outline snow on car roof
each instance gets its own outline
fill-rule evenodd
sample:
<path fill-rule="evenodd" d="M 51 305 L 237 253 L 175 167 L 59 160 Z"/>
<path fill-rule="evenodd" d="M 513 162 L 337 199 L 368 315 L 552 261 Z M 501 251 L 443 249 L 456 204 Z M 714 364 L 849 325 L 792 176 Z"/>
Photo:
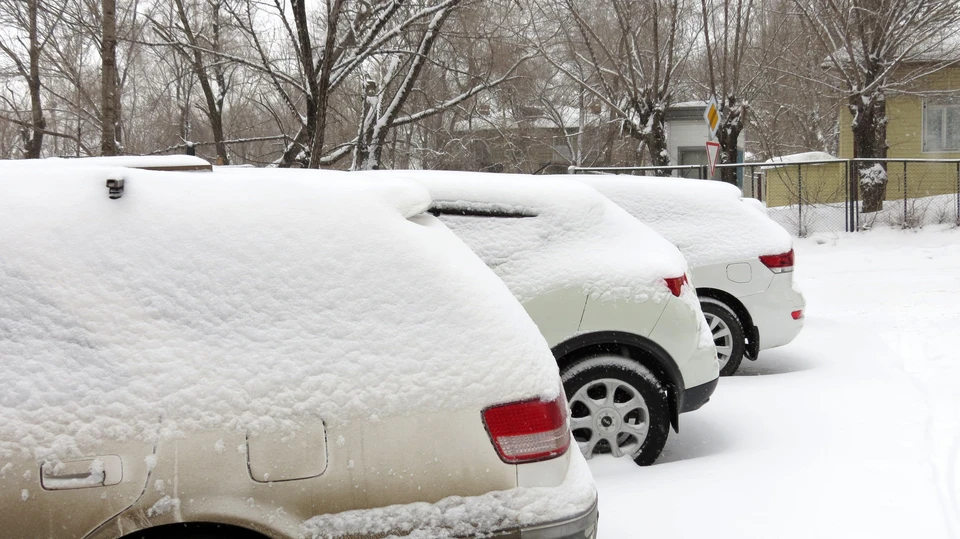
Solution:
<path fill-rule="evenodd" d="M 723 182 L 675 178 L 599 175 L 577 175 L 578 179 L 596 189 L 678 246 L 692 267 L 748 259 L 763 255 L 783 253 L 791 249 L 792 239 L 786 231 L 756 207 L 743 203 L 739 189 Z"/>
<path fill-rule="evenodd" d="M 74 158 L 50 158 L 44 159 L 39 163 L 50 164 L 97 166 L 116 166 L 156 170 L 211 170 L 212 166 L 209 162 L 199 157 L 186 155 L 156 155 L 154 156 L 105 156 Z"/>
<path fill-rule="evenodd" d="M 438 171 L 382 171 L 380 176 L 415 178 L 429 189 L 442 220 L 496 272 L 522 302 L 557 289 L 580 288 L 584 293 L 606 300 L 629 299 L 662 301 L 669 293 L 663 279 L 683 275 L 688 267 L 679 251 L 661 236 L 629 215 L 594 190 L 566 177 L 547 186 L 535 176 Z M 482 217 L 485 213 L 504 217 Z"/>
<path fill-rule="evenodd" d="M 445 227 L 429 214 L 406 220 L 389 199 L 430 203 L 427 191 L 412 182 L 304 181 L 299 177 L 180 173 L 88 167 L 10 167 L 0 168 L 0 275 L 0 356 L 5 391 L 0 392 L 0 456 L 72 457 L 105 439 L 155 441 L 161 419 L 167 436 L 216 427 L 254 433 L 291 429 L 302 420 L 322 419 L 327 425 L 426 411 L 478 409 L 500 402 L 538 397 L 549 399 L 558 395 L 557 367 L 540 333 L 500 280 Z M 104 177 L 122 172 L 126 184 L 122 199 L 109 200 Z"/>

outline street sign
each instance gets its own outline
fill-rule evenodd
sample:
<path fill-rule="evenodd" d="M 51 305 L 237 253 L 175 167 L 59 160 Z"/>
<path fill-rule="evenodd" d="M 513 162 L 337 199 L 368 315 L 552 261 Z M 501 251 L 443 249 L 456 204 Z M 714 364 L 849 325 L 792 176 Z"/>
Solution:
<path fill-rule="evenodd" d="M 718 142 L 712 141 L 707 141 L 706 144 L 707 156 L 710 172 L 710 177 L 711 179 L 714 175 L 715 168 L 719 161 L 720 145 Z"/>
<path fill-rule="evenodd" d="M 717 129 L 718 129 L 720 122 L 720 115 L 717 100 L 713 95 L 705 108 L 703 117 L 710 133 L 710 139 L 715 138 Z"/>

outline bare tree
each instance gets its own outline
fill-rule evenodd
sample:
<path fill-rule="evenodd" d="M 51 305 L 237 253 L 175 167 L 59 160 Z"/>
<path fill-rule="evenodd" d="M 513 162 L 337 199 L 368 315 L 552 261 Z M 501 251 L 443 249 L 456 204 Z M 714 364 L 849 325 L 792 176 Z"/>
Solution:
<path fill-rule="evenodd" d="M 544 57 L 592 96 L 602 102 L 621 123 L 622 131 L 636 139 L 647 152 L 651 163 L 656 166 L 670 165 L 664 125 L 665 113 L 673 98 L 673 93 L 683 66 L 691 50 L 695 28 L 684 0 L 654 0 L 647 2 L 616 0 L 600 3 L 581 0 L 558 0 L 545 4 L 545 20 L 554 22 L 550 25 L 541 25 L 541 49 Z"/>
<path fill-rule="evenodd" d="M 169 47 L 179 54 L 189 66 L 202 94 L 203 104 L 199 107 L 208 121 L 212 134 L 217 160 L 221 164 L 230 164 L 227 148 L 224 120 L 224 108 L 227 96 L 232 86 L 232 74 L 236 64 L 217 55 L 224 50 L 223 36 L 224 26 L 223 20 L 224 0 L 206 0 L 201 7 L 193 9 L 182 0 L 174 0 L 171 20 L 162 20 L 158 17 L 148 17 L 154 30 L 161 39 L 160 46 Z"/>
<path fill-rule="evenodd" d="M 701 0 L 701 11 L 703 22 L 704 51 L 707 65 L 707 88 L 709 95 L 717 98 L 721 120 L 716 133 L 720 148 L 720 163 L 737 163 L 739 137 L 744 128 L 747 111 L 744 94 L 755 87 L 764 66 L 748 64 L 747 58 L 752 30 L 751 22 L 756 0 Z M 725 167 L 721 172 L 721 179 L 726 182 L 736 184 L 737 170 Z M 744 73 L 751 68 L 753 73 Z"/>
<path fill-rule="evenodd" d="M 50 10 L 38 0 L 28 0 L 24 2 L 5 3 L 0 9 L 0 23 L 9 30 L 0 37 L 0 50 L 10 63 L 12 68 L 26 89 L 29 103 L 29 114 L 25 114 L 17 91 L 0 97 L 8 110 L 4 112 L 2 119 L 20 126 L 20 135 L 23 158 L 40 158 L 45 134 L 61 135 L 49 130 L 43 104 L 41 72 L 42 55 L 62 12 L 54 6 Z"/>
<path fill-rule="evenodd" d="M 761 74 L 749 99 L 749 114 L 748 119 L 751 136 L 747 141 L 748 149 L 756 153 L 761 160 L 777 156 L 816 150 L 836 155 L 838 144 L 838 120 L 837 95 L 822 83 L 822 62 L 828 53 L 812 36 L 805 20 L 797 13 L 792 0 L 757 0 L 751 40 L 751 52 L 748 56 L 749 70 L 756 70 Z"/>
<path fill-rule="evenodd" d="M 899 92 L 906 91 L 919 79 L 957 62 L 957 41 L 953 36 L 960 24 L 960 5 L 953 0 L 794 0 L 796 7 L 807 22 L 814 37 L 828 53 L 824 63 L 828 69 L 822 78 L 823 82 L 844 99 L 847 108 L 852 115 L 853 153 L 856 158 L 885 158 L 887 154 L 886 129 L 887 121 L 886 98 Z M 863 174 L 862 180 L 864 211 L 875 211 L 881 209 L 886 187 L 886 173 Z M 877 170 L 871 166 L 863 170 Z"/>
<path fill-rule="evenodd" d="M 116 58 L 117 35 L 116 20 L 116 0 L 102 0 L 101 70 L 101 155 L 117 155 L 119 151 L 118 131 L 119 121 L 118 98 L 118 78 Z"/>

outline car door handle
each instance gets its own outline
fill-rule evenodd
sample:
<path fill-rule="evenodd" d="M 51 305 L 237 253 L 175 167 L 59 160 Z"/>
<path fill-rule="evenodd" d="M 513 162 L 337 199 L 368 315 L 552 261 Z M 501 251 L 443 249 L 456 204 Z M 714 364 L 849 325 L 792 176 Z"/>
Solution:
<path fill-rule="evenodd" d="M 115 455 L 107 455 L 92 458 L 58 462 L 54 463 L 48 462 L 43 463 L 41 467 L 41 486 L 46 490 L 64 490 L 108 486 L 119 483 L 122 478 L 122 463 L 120 457 Z"/>

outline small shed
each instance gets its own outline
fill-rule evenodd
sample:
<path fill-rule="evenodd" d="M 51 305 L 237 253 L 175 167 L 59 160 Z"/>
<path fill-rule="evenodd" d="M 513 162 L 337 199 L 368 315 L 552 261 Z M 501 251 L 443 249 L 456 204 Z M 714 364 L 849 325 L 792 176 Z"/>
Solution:
<path fill-rule="evenodd" d="M 707 101 L 689 101 L 672 104 L 665 112 L 665 124 L 668 150 L 672 165 L 707 165 L 706 143 L 710 138 L 709 130 L 703 118 L 704 111 L 707 106 Z M 745 131 L 740 134 L 738 141 L 738 153 L 737 162 L 741 164 L 744 160 L 744 143 L 746 139 Z M 681 175 L 689 177 L 697 177 L 698 172 L 692 171 Z M 737 180 L 740 182 L 740 173 Z"/>

